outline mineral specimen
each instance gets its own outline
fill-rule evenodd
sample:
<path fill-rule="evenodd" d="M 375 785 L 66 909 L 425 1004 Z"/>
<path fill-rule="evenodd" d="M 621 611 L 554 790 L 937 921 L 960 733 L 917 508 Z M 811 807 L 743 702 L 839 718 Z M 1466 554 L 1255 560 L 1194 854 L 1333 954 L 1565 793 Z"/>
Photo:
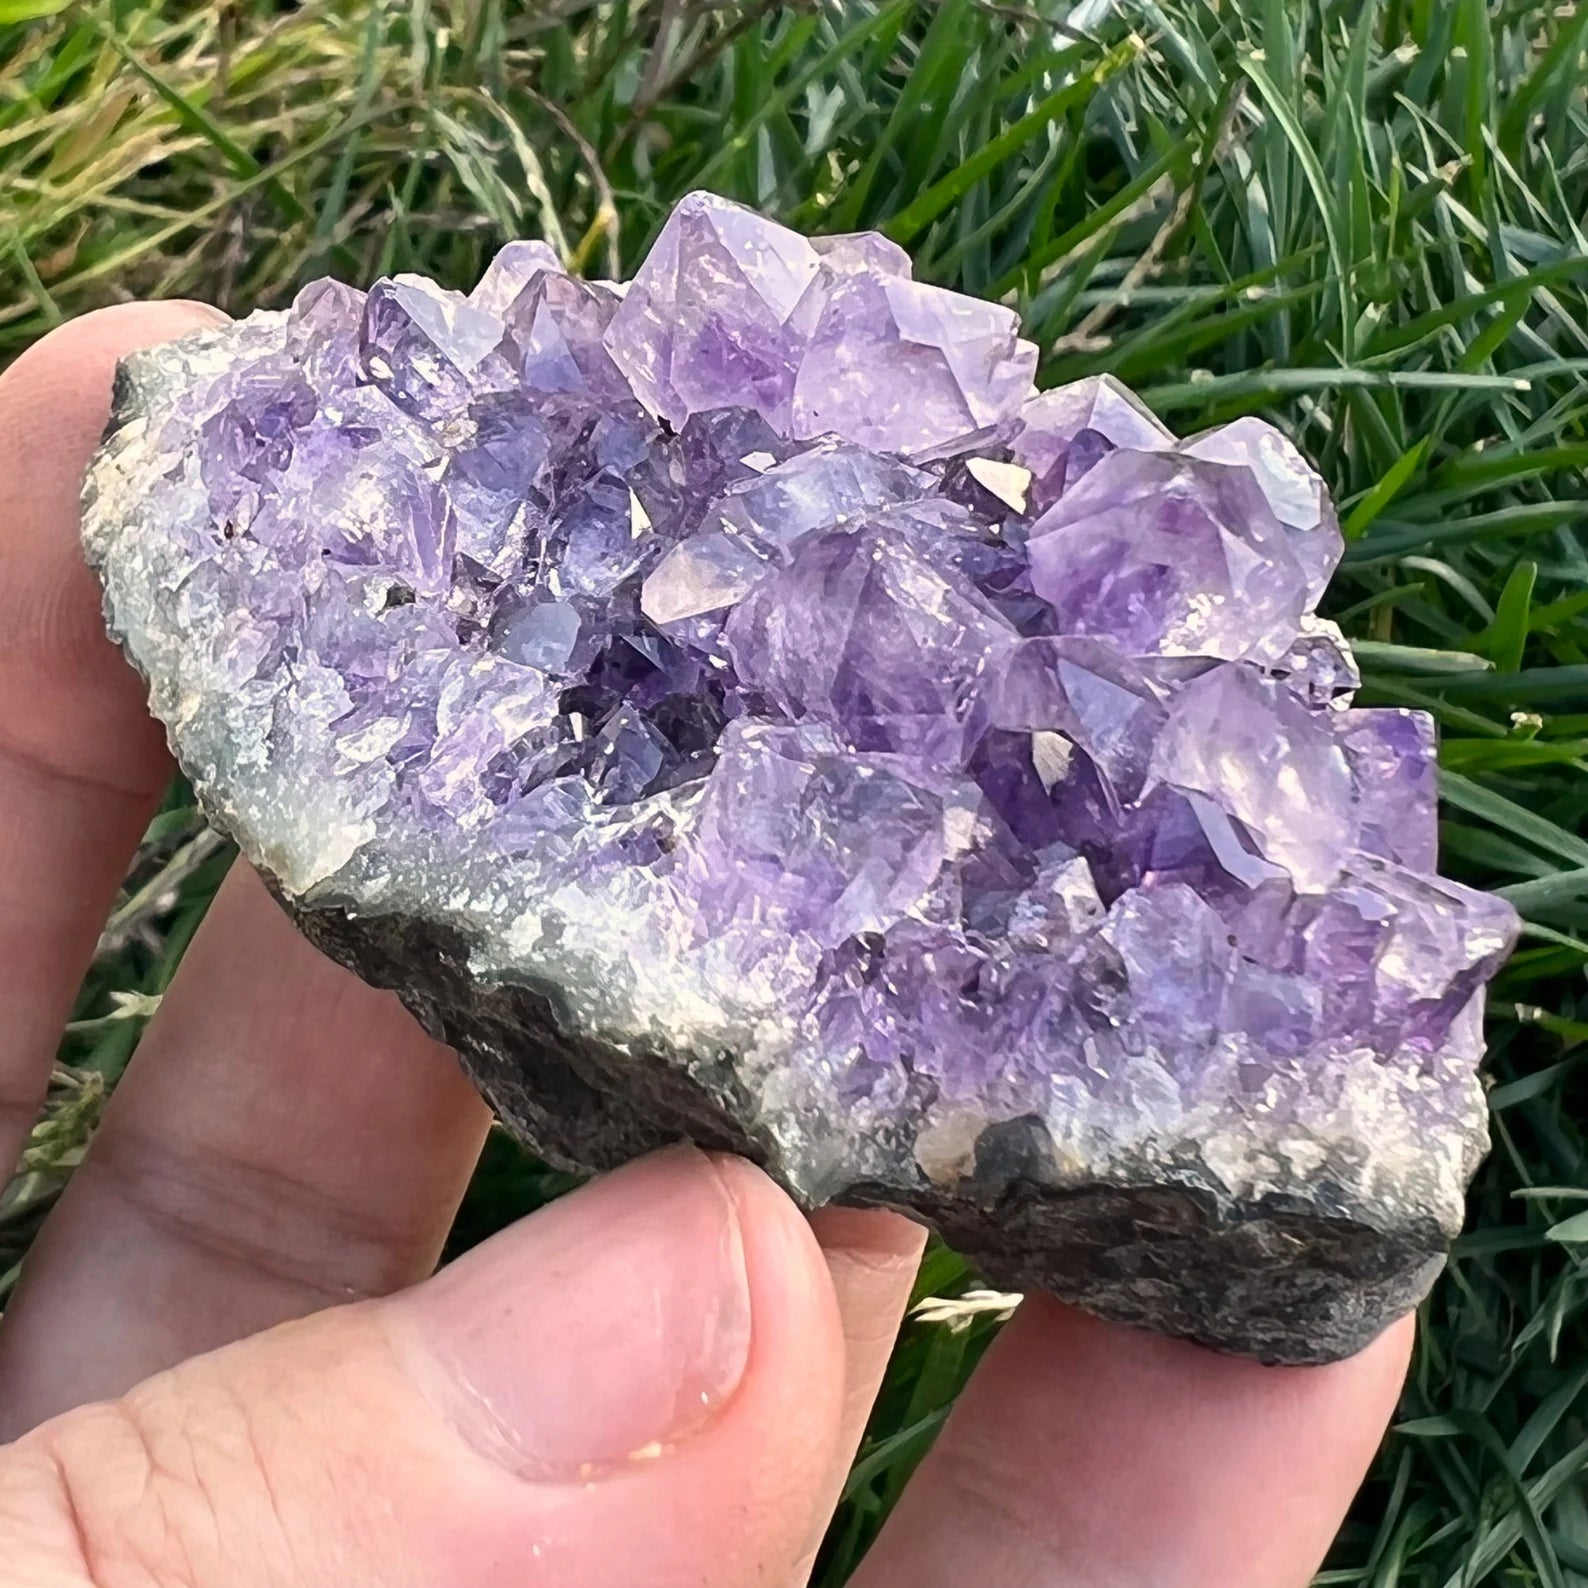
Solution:
<path fill-rule="evenodd" d="M 1182 442 L 1107 377 L 1040 394 L 1012 312 L 912 280 L 908 258 L 879 236 L 808 239 L 701 193 L 683 200 L 628 289 L 570 278 L 543 244 L 511 244 L 467 298 L 416 277 L 307 287 L 291 307 L 129 358 L 86 493 L 85 538 L 110 614 L 209 813 L 265 871 L 311 938 L 407 1003 L 452 1045 L 513 1130 L 559 1163 L 601 1168 L 680 1135 L 754 1155 L 803 1202 L 890 1203 L 928 1217 L 1002 1285 L 1041 1285 L 1100 1313 L 1275 1361 L 1320 1361 L 1354 1350 L 1421 1294 L 1439 1265 L 1485 1136 L 1478 1070 L 1482 989 L 1514 939 L 1510 907 L 1435 876 L 1434 742 L 1419 712 L 1353 708 L 1350 648 L 1314 611 L 1342 547 L 1327 493 L 1289 441 L 1254 418 Z"/>

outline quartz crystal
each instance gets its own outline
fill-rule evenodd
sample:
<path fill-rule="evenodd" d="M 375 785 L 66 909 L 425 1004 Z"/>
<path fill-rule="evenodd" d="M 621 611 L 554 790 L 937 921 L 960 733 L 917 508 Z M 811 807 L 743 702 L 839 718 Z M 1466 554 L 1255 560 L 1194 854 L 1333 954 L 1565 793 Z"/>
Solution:
<path fill-rule="evenodd" d="M 1510 906 L 1435 875 L 1435 742 L 1424 714 L 1353 706 L 1350 647 L 1315 611 L 1343 545 L 1325 488 L 1288 439 L 1255 417 L 1182 441 L 1109 377 L 1036 393 L 1035 355 L 1009 310 L 913 281 L 907 256 L 877 235 L 807 239 L 718 197 L 682 200 L 628 288 L 571 278 L 543 243 L 511 243 L 467 297 L 416 277 L 307 287 L 290 307 L 129 357 L 86 492 L 85 539 L 110 615 L 211 818 L 234 835 L 315 942 L 404 999 L 461 1057 L 512 1129 L 558 1163 L 597 1169 L 679 1136 L 752 1154 L 804 1203 L 894 1204 L 933 1221 L 1000 1285 L 1041 1285 L 1097 1312 L 1274 1361 L 1321 1361 L 1357 1348 L 1425 1290 L 1460 1219 L 1463 1187 L 1483 1147 L 1480 1002 L 1517 929 Z"/>

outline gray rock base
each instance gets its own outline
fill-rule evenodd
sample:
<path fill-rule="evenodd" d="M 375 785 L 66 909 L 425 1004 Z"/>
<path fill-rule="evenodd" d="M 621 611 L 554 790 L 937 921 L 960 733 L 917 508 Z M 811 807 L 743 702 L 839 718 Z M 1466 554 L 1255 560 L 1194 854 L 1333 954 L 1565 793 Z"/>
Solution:
<path fill-rule="evenodd" d="M 1443 1265 L 1445 1238 L 1432 1224 L 1398 1229 L 1374 1227 L 1342 1206 L 1337 1217 L 1319 1215 L 1326 1190 L 1313 1186 L 1310 1204 L 1274 1197 L 1236 1206 L 1186 1175 L 1186 1183 L 1055 1188 L 1031 1155 L 1037 1132 L 1021 1132 L 1018 1121 L 989 1129 L 976 1147 L 977 1201 L 930 1186 L 855 1184 L 836 1200 L 850 1205 L 894 1208 L 926 1222 L 999 1289 L 1044 1289 L 1099 1316 L 1274 1364 L 1323 1364 L 1356 1353 L 1424 1296 Z M 515 1138 L 559 1168 L 583 1172 L 607 1170 L 679 1139 L 751 1158 L 787 1187 L 771 1142 L 739 1124 L 750 1106 L 726 1057 L 693 1056 L 686 1068 L 660 1055 L 632 1054 L 562 1033 L 550 999 L 527 988 L 482 985 L 469 976 L 465 947 L 443 929 L 410 918 L 353 916 L 337 908 L 303 908 L 282 900 L 299 927 L 320 949 L 370 983 L 395 991 L 429 1033 L 457 1050 L 467 1071 Z"/>

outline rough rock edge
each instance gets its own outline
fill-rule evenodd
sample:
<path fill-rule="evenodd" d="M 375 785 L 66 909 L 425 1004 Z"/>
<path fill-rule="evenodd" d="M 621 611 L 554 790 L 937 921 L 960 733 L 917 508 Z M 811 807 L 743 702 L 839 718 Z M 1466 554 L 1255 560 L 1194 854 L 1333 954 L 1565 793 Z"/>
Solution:
<path fill-rule="evenodd" d="M 1016 1120 L 983 1133 L 975 1167 L 987 1200 L 980 1205 L 922 1182 L 910 1190 L 857 1183 L 836 1199 L 851 1205 L 896 1207 L 928 1222 L 999 1288 L 1045 1288 L 1101 1316 L 1272 1363 L 1318 1364 L 1353 1354 L 1421 1299 L 1441 1267 L 1447 1239 L 1433 1223 L 1378 1229 L 1344 1208 L 1332 1218 L 1283 1197 L 1236 1205 L 1212 1192 L 1190 1164 L 1178 1171 L 1189 1183 L 1055 1187 L 1031 1178 L 1031 1135 Z M 448 929 L 412 917 L 356 915 L 341 907 L 305 907 L 276 895 L 315 945 L 372 984 L 394 990 L 430 1033 L 458 1050 L 466 1069 L 512 1133 L 559 1167 L 582 1171 L 605 1170 L 679 1139 L 746 1155 L 782 1182 L 775 1146 L 737 1122 L 749 1108 L 724 1056 L 695 1058 L 686 1070 L 674 1059 L 572 1037 L 560 1029 L 551 1000 L 528 987 L 476 982 L 469 973 L 467 945 Z"/>
<path fill-rule="evenodd" d="M 1387 1225 L 1320 1176 L 1308 1202 L 1279 1195 L 1237 1202 L 1193 1159 L 1143 1166 L 1142 1183 L 1104 1182 L 1062 1187 L 1036 1179 L 1035 1138 L 1018 1120 L 989 1127 L 975 1147 L 976 1200 L 966 1185 L 947 1192 L 922 1179 L 910 1189 L 859 1182 L 832 1200 L 846 1205 L 896 1208 L 931 1225 L 996 1287 L 1046 1290 L 1098 1316 L 1275 1365 L 1321 1365 L 1355 1354 L 1422 1299 L 1443 1267 L 1450 1233 L 1429 1217 Z M 343 906 L 299 903 L 263 872 L 272 892 L 311 943 L 372 985 L 393 990 L 431 1035 L 453 1047 L 470 1077 L 514 1136 L 558 1167 L 580 1172 L 605 1171 L 679 1139 L 749 1157 L 787 1188 L 773 1141 L 738 1122 L 750 1110 L 727 1055 L 671 1057 L 574 1037 L 560 1027 L 552 999 L 528 987 L 478 981 L 470 974 L 468 944 L 451 928 L 410 916 L 359 914 Z M 138 417 L 137 384 L 122 362 L 117 366 L 103 442 Z M 230 831 L 221 813 L 205 808 L 213 826 Z M 1339 1210 L 1325 1217 L 1315 1207 L 1332 1200 Z M 145 679 L 137 657 L 123 643 L 124 654 Z M 123 644 L 106 603 L 111 636 Z M 181 765 L 182 749 L 168 733 L 173 754 Z"/>

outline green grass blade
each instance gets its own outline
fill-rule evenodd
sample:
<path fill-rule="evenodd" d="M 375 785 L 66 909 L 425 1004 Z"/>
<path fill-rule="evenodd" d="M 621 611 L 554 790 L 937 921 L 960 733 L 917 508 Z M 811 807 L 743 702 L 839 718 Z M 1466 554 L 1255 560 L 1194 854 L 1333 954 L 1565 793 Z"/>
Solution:
<path fill-rule="evenodd" d="M 1128 42 L 1116 47 L 1071 83 L 1047 96 L 997 138 L 987 143 L 884 224 L 883 231 L 902 245 L 913 241 L 934 219 L 964 198 L 970 189 L 1060 118 L 1072 106 L 1090 97 L 1098 85 L 1128 65 L 1134 58 L 1137 46 Z M 1071 53 L 1076 66 L 1092 52 L 1088 46 L 1077 46 Z"/>
<path fill-rule="evenodd" d="M 1514 672 L 1521 669 L 1531 627 L 1530 619 L 1532 595 L 1537 581 L 1538 564 L 1525 560 L 1517 564 L 1507 580 L 1497 604 L 1495 620 L 1486 640 L 1486 653 L 1493 658 L 1496 666 L 1501 672 Z"/>
<path fill-rule="evenodd" d="M 1349 362 L 1354 317 L 1348 283 L 1348 271 L 1332 199 L 1320 161 L 1292 105 L 1274 82 L 1260 61 L 1249 52 L 1238 55 L 1238 67 L 1255 85 L 1268 112 L 1282 131 L 1296 157 L 1312 195 L 1325 236 L 1337 286 L 1342 348 Z"/>
<path fill-rule="evenodd" d="M 1440 780 L 1441 795 L 1453 805 L 1577 866 L 1588 865 L 1588 841 L 1560 827 L 1546 818 L 1457 773 L 1444 771 Z"/>

